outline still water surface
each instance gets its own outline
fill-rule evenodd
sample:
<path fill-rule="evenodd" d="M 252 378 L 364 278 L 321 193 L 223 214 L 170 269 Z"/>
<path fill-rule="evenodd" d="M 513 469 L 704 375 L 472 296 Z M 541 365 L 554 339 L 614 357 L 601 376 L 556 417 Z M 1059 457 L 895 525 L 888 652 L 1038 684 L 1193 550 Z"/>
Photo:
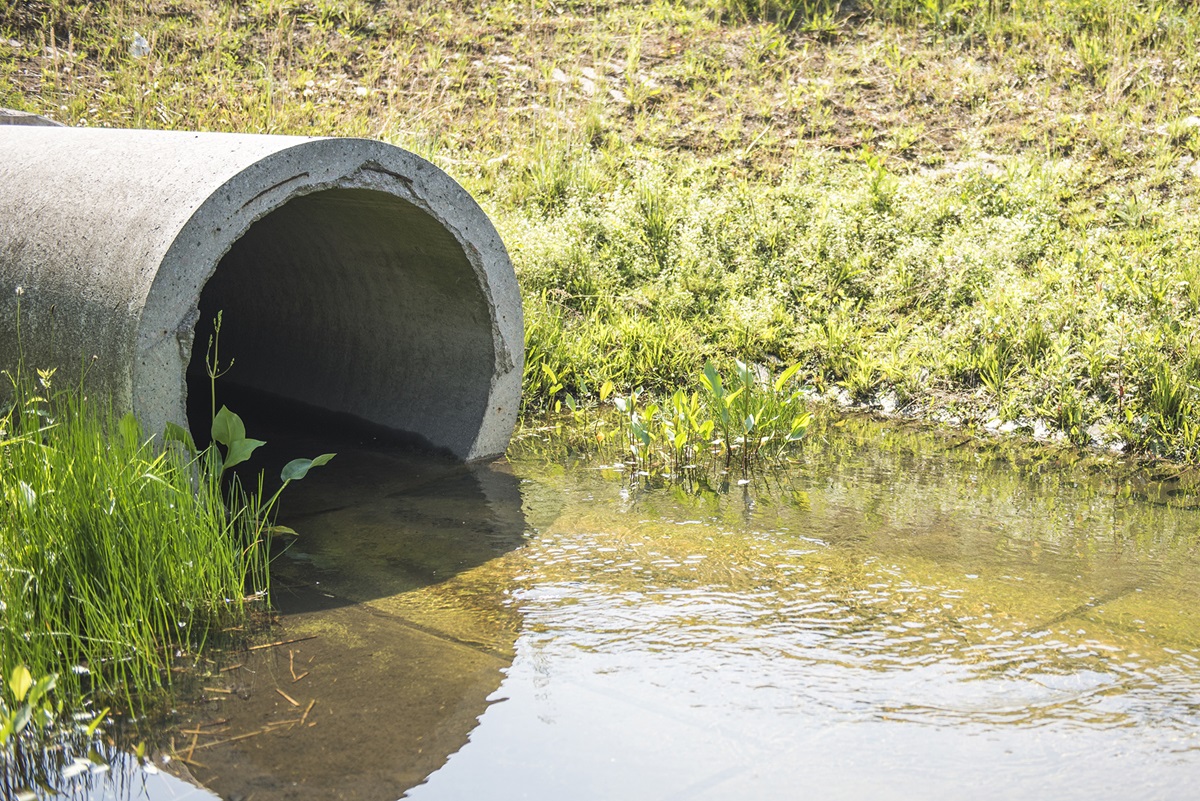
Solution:
<path fill-rule="evenodd" d="M 1200 518 L 1193 495 L 1173 485 L 1153 486 L 1140 499 L 1054 467 L 1020 466 L 923 434 L 854 421 L 817 428 L 794 468 L 740 487 L 649 487 L 588 460 L 550 459 L 535 438 L 515 445 L 508 463 L 470 468 L 377 446 L 350 448 L 288 501 L 286 516 L 302 537 L 278 564 L 276 588 L 287 643 L 246 654 L 207 681 L 209 702 L 186 715 L 173 736 L 195 779 L 226 799 L 728 799 L 1187 798 L 1200 780 Z"/>

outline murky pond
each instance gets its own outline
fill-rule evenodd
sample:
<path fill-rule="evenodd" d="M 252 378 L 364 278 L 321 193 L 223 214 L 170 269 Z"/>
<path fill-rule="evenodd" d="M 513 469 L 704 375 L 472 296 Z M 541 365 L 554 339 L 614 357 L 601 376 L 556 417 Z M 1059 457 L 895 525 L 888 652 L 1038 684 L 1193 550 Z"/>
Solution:
<path fill-rule="evenodd" d="M 278 563 L 274 586 L 282 613 L 281 639 L 213 672 L 205 704 L 187 714 L 172 735 L 194 779 L 229 799 L 642 799 L 1181 798 L 1200 780 L 1200 522 L 1191 494 L 1168 486 L 1139 499 L 1055 467 L 1013 465 L 926 435 L 853 421 L 818 429 L 791 470 L 727 488 L 648 487 L 590 461 L 548 460 L 529 442 L 515 446 L 508 463 L 469 468 L 378 446 L 344 447 L 330 469 L 288 500 L 286 518 L 302 537 Z"/>

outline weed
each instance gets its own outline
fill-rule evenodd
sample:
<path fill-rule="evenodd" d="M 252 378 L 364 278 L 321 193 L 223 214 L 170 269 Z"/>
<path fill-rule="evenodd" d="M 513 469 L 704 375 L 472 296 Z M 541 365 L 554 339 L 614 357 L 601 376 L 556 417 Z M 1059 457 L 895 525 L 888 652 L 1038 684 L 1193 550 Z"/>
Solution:
<path fill-rule="evenodd" d="M 161 442 L 146 433 L 132 413 L 118 418 L 87 400 L 82 385 L 58 391 L 53 370 L 36 370 L 36 380 L 20 365 L 2 373 L 11 383 L 11 405 L 0 419 L 0 668 L 5 675 L 23 665 L 38 675 L 55 676 L 64 697 L 76 704 L 89 695 L 141 712 L 166 693 L 175 661 L 192 659 L 217 630 L 244 622 L 254 605 L 264 605 L 269 587 L 268 561 L 273 511 L 284 487 L 334 456 L 294 460 L 283 468 L 280 490 L 267 499 L 261 489 L 247 493 L 226 471 L 246 461 L 263 442 L 248 438 L 240 417 L 223 407 L 212 416 L 212 445 L 198 453 L 185 429 L 169 423 Z M 213 383 L 223 370 L 215 334 L 206 361 Z"/>

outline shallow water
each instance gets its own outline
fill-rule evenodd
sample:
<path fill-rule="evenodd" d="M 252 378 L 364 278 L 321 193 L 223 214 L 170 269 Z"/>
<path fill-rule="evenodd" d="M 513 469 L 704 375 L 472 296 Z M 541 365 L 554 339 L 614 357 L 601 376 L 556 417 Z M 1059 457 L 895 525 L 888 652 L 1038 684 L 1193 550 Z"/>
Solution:
<path fill-rule="evenodd" d="M 547 460 L 533 441 L 515 445 L 509 462 L 471 469 L 377 445 L 344 448 L 330 468 L 288 501 L 285 520 L 302 534 L 275 571 L 284 645 L 260 649 L 213 673 L 207 703 L 188 713 L 176 728 L 175 745 L 197 780 L 225 798 L 463 799 L 1008 798 L 1181 798 L 1200 777 L 1200 520 L 1190 493 L 1167 485 L 1140 499 L 1051 466 L 1015 465 L 929 436 L 854 421 L 818 429 L 792 470 L 721 491 L 631 484 L 627 474 L 584 461 Z"/>
<path fill-rule="evenodd" d="M 408 798 L 576 798 L 1181 798 L 1200 775 L 1200 644 L 1196 513 L 1160 503 L 1138 502 L 1048 476 L 1028 475 L 921 438 L 869 426 L 828 433 L 790 474 L 773 484 L 695 497 L 679 491 L 631 489 L 601 469 L 554 469 L 518 462 L 532 535 L 513 597 L 523 619 L 514 662 L 469 743 Z"/>

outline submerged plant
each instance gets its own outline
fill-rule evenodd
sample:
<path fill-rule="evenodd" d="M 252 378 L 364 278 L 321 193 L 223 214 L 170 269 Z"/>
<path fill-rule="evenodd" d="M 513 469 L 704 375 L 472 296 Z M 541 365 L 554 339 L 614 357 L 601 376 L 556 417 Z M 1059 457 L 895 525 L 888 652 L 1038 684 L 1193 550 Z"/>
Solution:
<path fill-rule="evenodd" d="M 109 711 L 72 713 L 63 702 L 52 697 L 58 677 L 54 674 L 35 677 L 24 664 L 17 664 L 0 687 L 0 794 L 3 798 L 20 800 L 37 798 L 34 787 L 61 789 L 61 783 L 77 775 L 107 770 L 108 762 L 96 747 L 97 731 Z"/>

